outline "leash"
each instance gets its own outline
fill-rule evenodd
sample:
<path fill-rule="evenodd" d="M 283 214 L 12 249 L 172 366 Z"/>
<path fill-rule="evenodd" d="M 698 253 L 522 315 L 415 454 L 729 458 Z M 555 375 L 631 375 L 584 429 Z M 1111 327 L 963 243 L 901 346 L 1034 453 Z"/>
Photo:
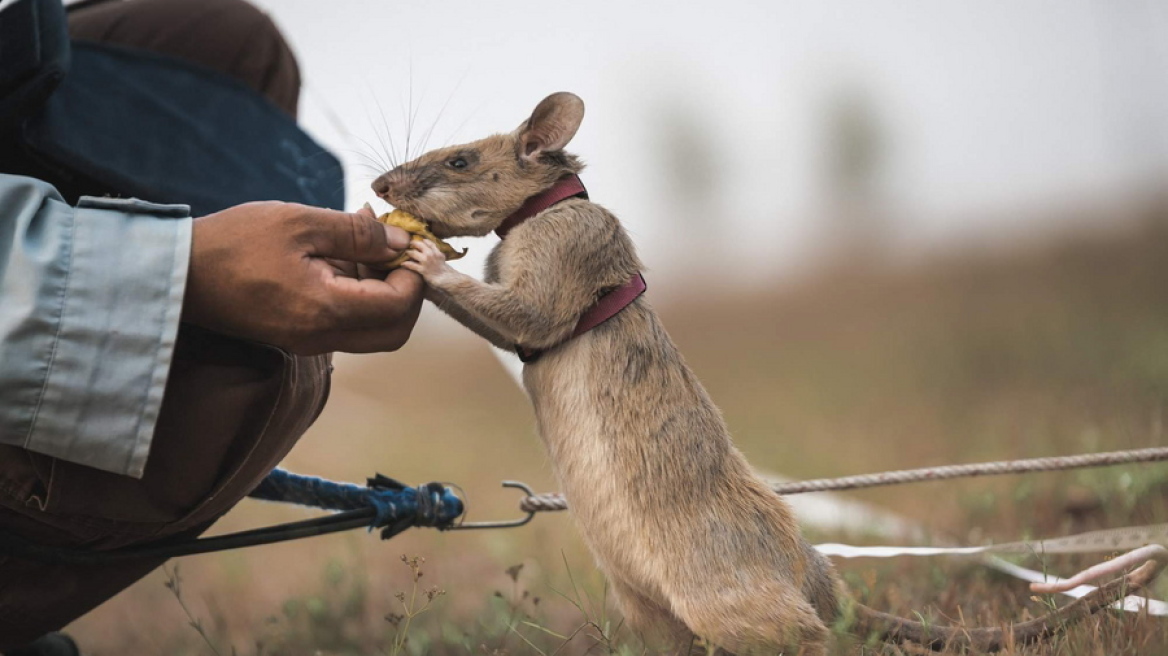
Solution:
<path fill-rule="evenodd" d="M 534 514 L 515 520 L 492 522 L 455 522 L 465 515 L 466 503 L 449 488 L 435 481 L 415 488 L 380 474 L 368 479 L 365 487 L 294 474 L 276 468 L 248 497 L 256 499 L 307 506 L 320 509 L 339 511 L 332 515 L 208 538 L 173 537 L 141 545 L 104 550 L 58 547 L 33 542 L 13 533 L 0 531 L 0 553 L 41 562 L 79 564 L 96 564 L 145 559 L 162 559 L 270 544 L 361 528 L 371 530 L 380 529 L 381 540 L 388 540 L 413 527 L 429 527 L 441 530 L 461 530 L 520 526 L 530 521 Z M 522 483 L 507 481 L 502 486 L 519 489 L 530 495 L 533 491 Z"/>
<path fill-rule="evenodd" d="M 1149 448 L 1069 456 L 1049 457 L 959 465 L 940 466 L 833 478 L 816 479 L 777 484 L 771 488 L 779 494 L 785 495 L 867 488 L 921 482 L 946 480 L 958 478 L 1065 470 L 1145 462 L 1156 462 L 1168 460 L 1168 447 Z M 526 497 L 520 501 L 520 509 L 524 512 L 549 512 L 567 510 L 567 501 L 561 493 L 545 493 Z"/>

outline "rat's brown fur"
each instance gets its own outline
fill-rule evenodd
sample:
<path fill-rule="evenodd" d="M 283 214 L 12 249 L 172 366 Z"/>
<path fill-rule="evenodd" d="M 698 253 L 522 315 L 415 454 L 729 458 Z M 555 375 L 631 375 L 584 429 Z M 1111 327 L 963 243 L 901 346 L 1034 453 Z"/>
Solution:
<path fill-rule="evenodd" d="M 756 476 L 734 445 L 722 416 L 673 343 L 644 296 L 590 332 L 567 342 L 580 315 L 606 291 L 622 285 L 643 268 L 632 243 L 615 216 L 595 203 L 574 198 L 558 204 L 514 228 L 489 256 L 484 283 L 455 271 L 423 243 L 405 265 L 425 275 L 431 299 L 453 317 L 500 348 L 548 349 L 541 359 L 524 367 L 524 382 L 534 405 L 540 434 L 576 521 L 630 625 L 644 629 L 663 629 L 681 641 L 695 634 L 719 647 L 737 653 L 774 653 L 788 645 L 807 655 L 825 654 L 830 624 L 840 614 L 840 583 L 829 561 L 804 541 L 789 505 Z M 550 95 L 516 132 L 431 152 L 382 176 L 372 186 L 385 200 L 430 222 L 433 232 L 441 237 L 488 234 L 528 198 L 583 167 L 576 158 L 562 151 L 583 118 L 583 103 L 570 93 Z M 855 606 L 860 625 L 886 636 L 936 647 L 953 644 L 982 649 L 1001 648 L 1003 630 L 930 627 Z M 1061 618 L 1094 612 L 1120 593 L 1107 587 L 1059 612 Z M 1013 627 L 1015 642 L 1043 636 L 1058 624 L 1050 620 Z"/>

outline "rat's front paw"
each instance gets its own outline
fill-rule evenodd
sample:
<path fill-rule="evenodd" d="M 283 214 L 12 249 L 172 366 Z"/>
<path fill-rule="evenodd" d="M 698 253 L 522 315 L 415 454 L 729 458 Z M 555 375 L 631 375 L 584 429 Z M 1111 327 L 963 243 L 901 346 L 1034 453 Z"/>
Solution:
<path fill-rule="evenodd" d="M 420 274 L 430 285 L 440 285 L 442 281 L 457 273 L 446 261 L 445 256 L 436 245 L 427 240 L 415 238 L 406 254 L 410 257 L 400 266 Z"/>

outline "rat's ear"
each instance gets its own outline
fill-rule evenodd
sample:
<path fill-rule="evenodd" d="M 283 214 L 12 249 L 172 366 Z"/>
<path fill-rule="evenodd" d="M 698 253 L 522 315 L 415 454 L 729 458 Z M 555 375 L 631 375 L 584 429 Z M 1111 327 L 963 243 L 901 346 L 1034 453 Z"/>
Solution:
<path fill-rule="evenodd" d="M 574 136 L 582 121 L 584 113 L 584 102 L 577 96 L 568 92 L 558 92 L 549 96 L 539 103 L 528 120 L 517 129 L 516 134 L 517 139 L 516 148 L 518 157 L 525 160 L 536 160 L 543 152 L 553 152 L 563 149 Z"/>

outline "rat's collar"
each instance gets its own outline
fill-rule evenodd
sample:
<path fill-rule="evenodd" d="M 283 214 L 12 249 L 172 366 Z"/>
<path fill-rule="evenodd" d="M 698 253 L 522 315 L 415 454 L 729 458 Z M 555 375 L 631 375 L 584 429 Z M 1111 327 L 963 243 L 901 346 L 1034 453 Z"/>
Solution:
<path fill-rule="evenodd" d="M 587 199 L 588 195 L 586 189 L 577 175 L 570 174 L 563 177 L 548 189 L 527 199 L 521 207 L 503 221 L 495 231 L 500 239 L 504 239 L 511 230 L 524 221 L 562 201 L 576 197 Z"/>
<path fill-rule="evenodd" d="M 611 290 L 601 296 L 596 304 L 582 314 L 572 334 L 565 341 L 570 340 L 596 327 L 616 315 L 633 302 L 647 289 L 643 274 L 637 273 L 625 285 Z M 588 198 L 587 191 L 577 175 L 569 174 L 561 179 L 549 189 L 527 199 L 520 208 L 506 219 L 496 230 L 496 234 L 502 239 L 517 225 L 560 202 L 575 197 Z M 514 349 L 524 363 L 535 362 L 547 349 L 533 349 L 517 344 Z"/>

